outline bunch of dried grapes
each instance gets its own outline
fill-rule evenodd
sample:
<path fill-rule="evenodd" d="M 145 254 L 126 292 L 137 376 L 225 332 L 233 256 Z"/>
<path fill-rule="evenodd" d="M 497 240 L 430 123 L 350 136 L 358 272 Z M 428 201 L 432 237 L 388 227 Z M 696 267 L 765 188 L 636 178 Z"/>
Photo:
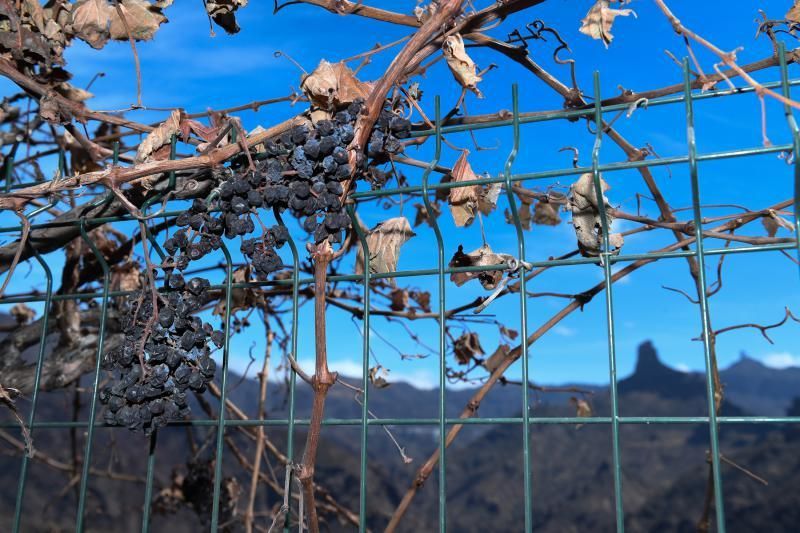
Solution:
<path fill-rule="evenodd" d="M 264 152 L 256 155 L 255 169 L 243 157 L 234 162 L 209 202 L 197 199 L 175 221 L 179 229 L 163 243 L 168 256 L 163 264 L 168 292 L 165 300 L 160 302 L 156 314 L 141 293 L 132 296 L 123 312 L 126 339 L 123 346 L 106 354 L 103 368 L 119 373 L 114 383 L 101 393 L 101 400 L 107 407 L 105 418 L 108 423 L 147 432 L 169 421 L 187 416 L 186 389 L 201 393 L 214 375 L 214 362 L 209 353 L 209 337 L 220 347 L 224 335 L 195 316 L 207 296 L 209 281 L 198 277 L 185 283 L 181 274 L 193 262 L 220 248 L 224 239 L 241 238 L 240 250 L 250 263 L 256 278 L 262 281 L 284 266 L 276 250 L 289 240 L 289 232 L 283 225 L 264 227 L 258 214 L 259 209 L 288 210 L 317 244 L 327 240 L 332 243 L 340 242 L 351 222 L 341 202 L 346 189 L 342 183 L 351 178 L 370 179 L 372 187 L 381 186 L 388 176 L 378 167 L 403 150 L 401 139 L 408 137 L 411 127 L 409 120 L 387 109 L 382 110 L 370 136 L 366 158 L 360 160 L 354 173 L 347 148 L 354 138 L 354 126 L 363 109 L 362 102 L 356 101 L 312 125 L 299 125 L 264 143 Z M 148 317 L 158 317 L 152 328 L 148 328 Z"/>
<path fill-rule="evenodd" d="M 201 278 L 193 278 L 186 282 L 180 273 L 171 273 L 167 283 L 172 290 L 158 301 L 158 311 L 155 315 L 149 292 L 138 292 L 129 296 L 123 305 L 121 323 L 124 339 L 121 345 L 105 353 L 100 366 L 113 374 L 113 383 L 100 391 L 99 399 L 106 407 L 104 418 L 107 424 L 143 431 L 147 434 L 171 421 L 183 418 L 188 414 L 187 391 L 203 392 L 215 373 L 216 364 L 210 353 L 209 342 L 221 347 L 224 339 L 224 332 L 214 329 L 195 315 L 208 299 L 209 282 Z"/>

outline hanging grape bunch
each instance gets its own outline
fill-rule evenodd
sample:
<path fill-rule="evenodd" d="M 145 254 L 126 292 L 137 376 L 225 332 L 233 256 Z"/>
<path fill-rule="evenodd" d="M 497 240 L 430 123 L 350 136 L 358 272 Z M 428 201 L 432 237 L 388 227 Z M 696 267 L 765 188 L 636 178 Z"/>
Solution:
<path fill-rule="evenodd" d="M 325 240 L 340 243 L 351 222 L 342 205 L 346 179 L 367 179 L 373 188 L 381 187 L 389 177 L 379 167 L 404 150 L 401 139 L 408 137 L 412 125 L 409 120 L 387 109 L 382 110 L 370 136 L 365 158 L 360 158 L 358 170 L 351 169 L 347 147 L 354 138 L 354 126 L 364 104 L 357 100 L 313 125 L 299 125 L 264 143 L 265 150 L 255 156 L 255 171 L 243 156 L 234 161 L 209 202 L 197 198 L 175 221 L 178 230 L 163 243 L 168 256 L 162 265 L 166 281 L 166 294 L 160 297 L 155 315 L 148 288 L 130 296 L 121 311 L 124 340 L 123 345 L 104 354 L 102 368 L 112 373 L 113 383 L 101 391 L 100 400 L 107 407 L 103 417 L 108 425 L 120 425 L 149 434 L 152 430 L 189 415 L 187 392 L 202 393 L 214 376 L 216 365 L 210 354 L 210 343 L 222 347 L 224 334 L 194 315 L 210 300 L 208 279 L 196 278 L 185 281 L 181 273 L 193 262 L 220 248 L 224 239 L 241 239 L 240 250 L 250 263 L 257 279 L 261 281 L 284 266 L 277 252 L 289 239 L 288 230 L 283 225 L 263 226 L 257 212 L 264 209 L 289 210 L 316 245 Z"/>
<path fill-rule="evenodd" d="M 125 426 L 132 430 L 142 430 L 146 435 L 173 420 L 184 418 L 188 414 L 187 391 L 202 393 L 215 373 L 216 364 L 210 353 L 209 342 L 221 348 L 224 338 L 223 332 L 213 328 L 194 315 L 208 299 L 209 282 L 201 278 L 193 278 L 186 282 L 180 273 L 172 273 L 168 279 L 168 285 L 172 290 L 158 300 L 158 312 L 155 316 L 149 291 L 141 291 L 128 296 L 123 306 L 121 317 L 124 339 L 123 344 L 105 353 L 100 366 L 114 375 L 113 384 L 102 389 L 98 398 L 106 407 L 104 417 L 106 424 Z"/>

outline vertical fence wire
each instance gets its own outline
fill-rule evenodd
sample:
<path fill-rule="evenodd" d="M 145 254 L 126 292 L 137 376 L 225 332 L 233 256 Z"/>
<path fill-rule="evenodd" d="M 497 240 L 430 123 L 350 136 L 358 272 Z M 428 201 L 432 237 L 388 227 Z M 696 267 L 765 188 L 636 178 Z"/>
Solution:
<path fill-rule="evenodd" d="M 618 397 L 616 367 L 616 345 L 613 304 L 612 273 L 613 254 L 610 245 L 610 227 L 605 205 L 605 200 L 599 168 L 599 157 L 605 126 L 603 120 L 601 101 L 600 74 L 596 71 L 594 75 L 594 119 L 596 130 L 596 136 L 592 152 L 592 175 L 598 209 L 600 214 L 602 234 L 602 248 L 600 254 L 601 263 L 604 273 L 605 294 L 607 322 L 607 332 L 609 367 L 609 384 L 611 415 L 612 453 L 616 530 L 620 533 L 624 531 L 624 517 L 620 452 L 619 431 Z"/>
<path fill-rule="evenodd" d="M 227 393 L 227 385 L 230 342 L 230 320 L 232 297 L 233 264 L 230 253 L 223 241 L 221 246 L 226 262 L 225 296 L 224 329 L 224 337 L 221 374 L 220 395 L 220 403 L 218 412 L 214 470 L 213 494 L 211 520 L 211 531 L 216 533 L 219 523 L 219 511 L 222 471 L 225 427 L 226 423 L 225 416 Z"/>
<path fill-rule="evenodd" d="M 31 247 L 35 258 L 45 272 L 46 282 L 46 290 L 43 315 L 41 319 L 42 324 L 31 397 L 31 406 L 28 418 L 28 426 L 31 439 L 33 438 L 35 417 L 38 405 L 40 382 L 46 347 L 46 341 L 48 333 L 49 311 L 52 300 L 53 278 L 52 271 L 34 246 L 28 241 L 27 246 Z M 29 461 L 35 451 L 31 448 L 22 456 L 15 506 L 13 528 L 13 533 L 18 533 L 21 527 L 22 509 L 24 502 L 24 496 L 27 482 Z M 53 202 L 26 216 L 28 223 L 39 213 L 54 206 Z"/>
<path fill-rule="evenodd" d="M 529 375 L 529 370 L 527 332 L 527 302 L 526 279 L 526 256 L 524 234 L 515 199 L 511 179 L 511 170 L 519 150 L 520 142 L 519 100 L 517 84 L 512 84 L 512 104 L 513 146 L 504 166 L 505 187 L 509 205 L 517 236 L 518 258 L 516 267 L 520 275 L 519 287 L 520 301 L 520 325 L 522 380 L 523 458 L 524 476 L 523 480 L 524 500 L 524 530 L 528 532 L 532 531 L 533 524 L 532 513 L 532 491 L 530 453 Z"/>
<path fill-rule="evenodd" d="M 800 261 L 800 160 L 800 131 L 791 106 L 787 104 L 784 105 L 785 114 L 792 136 L 793 151 L 792 149 L 794 181 L 794 220 L 795 234 L 799 237 L 796 241 L 797 249 L 797 257 Z M 785 97 L 791 98 L 791 94 L 786 57 L 785 43 L 779 42 L 779 57 L 780 65 L 782 90 Z"/>
<path fill-rule="evenodd" d="M 359 241 L 364 260 L 364 264 L 362 280 L 364 294 L 363 298 L 362 319 L 363 324 L 362 328 L 362 388 L 363 392 L 362 403 L 361 430 L 359 505 L 359 532 L 366 532 L 367 494 L 368 424 L 369 410 L 368 406 L 369 396 L 370 330 L 370 252 L 366 236 L 357 218 L 353 203 L 348 203 L 346 209 Z"/>
<path fill-rule="evenodd" d="M 81 533 L 84 528 L 85 509 L 94 435 L 96 426 L 95 422 L 97 409 L 97 403 L 100 368 L 102 360 L 107 317 L 110 276 L 110 268 L 106 260 L 86 231 L 86 219 L 82 217 L 80 221 L 80 231 L 82 239 L 87 243 L 100 265 L 103 272 L 103 282 L 102 297 L 95 364 L 87 432 L 80 482 L 76 526 L 76 532 Z"/>
<path fill-rule="evenodd" d="M 691 84 L 691 75 L 688 58 L 684 58 L 683 63 L 689 169 L 691 182 L 693 215 L 696 243 L 696 253 L 698 264 L 698 278 L 699 292 L 698 299 L 700 303 L 703 345 L 706 370 L 706 381 L 708 400 L 711 460 L 717 527 L 718 533 L 725 533 L 725 518 L 721 480 L 719 449 L 719 440 L 716 407 L 716 393 L 712 372 L 715 367 L 711 354 L 711 333 L 709 323 L 709 316 L 702 219 L 699 184 L 697 154 Z"/>
<path fill-rule="evenodd" d="M 287 231 L 289 245 L 292 257 L 292 302 L 290 344 L 290 353 L 293 358 L 297 359 L 299 308 L 299 256 L 298 249 L 291 233 Z M 287 462 L 285 473 L 285 490 L 291 491 L 293 476 L 294 444 L 296 372 L 291 366 L 289 375 L 287 437 L 287 450 L 286 454 Z M 283 525 L 285 533 L 289 533 L 290 517 L 290 508 L 287 508 Z M 281 226 L 286 227 L 279 210 L 276 207 L 273 211 L 277 222 Z M 284 501 L 291 503 L 290 493 L 284 496 Z"/>
<path fill-rule="evenodd" d="M 438 163 L 441 155 L 442 137 L 441 131 L 440 98 L 436 95 L 435 102 L 435 151 L 434 156 L 422 175 L 422 196 L 429 220 L 436 236 L 437 248 L 438 314 L 439 334 L 438 339 L 439 361 L 439 528 L 442 533 L 446 531 L 446 444 L 447 427 L 446 422 L 446 358 L 445 289 L 444 266 L 444 240 L 430 201 L 428 180 L 431 173 Z"/>

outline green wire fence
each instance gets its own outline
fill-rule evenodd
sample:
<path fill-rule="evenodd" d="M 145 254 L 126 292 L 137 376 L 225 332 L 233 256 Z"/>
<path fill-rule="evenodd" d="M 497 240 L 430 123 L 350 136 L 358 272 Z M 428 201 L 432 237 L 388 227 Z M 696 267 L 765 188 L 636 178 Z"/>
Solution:
<path fill-rule="evenodd" d="M 684 61 L 684 94 L 648 101 L 648 107 L 684 104 L 688 146 L 688 155 L 646 160 L 601 164 L 599 158 L 604 128 L 597 127 L 591 166 L 515 174 L 511 171 L 519 148 L 521 124 L 567 119 L 588 118 L 601 125 L 604 114 L 628 109 L 628 104 L 601 106 L 599 75 L 594 76 L 594 107 L 543 113 L 520 113 L 516 85 L 512 92 L 512 118 L 485 123 L 442 126 L 437 98 L 435 129 L 417 134 L 435 137 L 434 155 L 422 174 L 421 185 L 354 193 L 346 210 L 355 223 L 357 205 L 377 198 L 419 192 L 428 210 L 432 212 L 430 193 L 451 188 L 494 183 L 504 184 L 517 237 L 517 260 L 512 264 L 478 267 L 447 268 L 442 234 L 435 217 L 431 217 L 438 252 L 436 268 L 371 274 L 367 267 L 361 275 L 331 275 L 328 280 L 360 283 L 366 295 L 373 279 L 437 276 L 438 349 L 439 355 L 439 418 L 377 418 L 369 416 L 369 373 L 370 335 L 363 335 L 363 397 L 361 417 L 351 419 L 325 418 L 323 426 L 357 426 L 361 427 L 359 529 L 365 532 L 369 506 L 367 484 L 368 430 L 370 426 L 437 426 L 442 443 L 448 427 L 459 424 L 510 424 L 523 426 L 524 531 L 532 531 L 536 499 L 531 482 L 531 441 L 539 424 L 609 424 L 611 431 L 616 530 L 624 531 L 620 445 L 620 426 L 634 424 L 706 424 L 709 431 L 717 531 L 726 530 L 720 465 L 718 425 L 724 424 L 800 423 L 800 417 L 722 416 L 716 415 L 709 343 L 708 302 L 706 294 L 705 259 L 711 256 L 795 249 L 800 257 L 800 242 L 744 246 L 733 248 L 705 248 L 702 228 L 699 163 L 734 158 L 785 152 L 794 154 L 794 192 L 795 236 L 800 232 L 800 200 L 800 130 L 788 104 L 784 113 L 793 138 L 791 144 L 749 148 L 699 154 L 695 142 L 693 105 L 695 101 L 754 92 L 752 87 L 693 94 L 688 62 Z M 602 265 L 606 298 L 610 408 L 610 415 L 587 418 L 530 416 L 528 386 L 522 386 L 521 417 L 451 418 L 445 415 L 446 396 L 445 275 L 455 272 L 506 270 L 510 272 L 537 267 L 557 267 L 590 263 Z M 603 249 L 598 258 L 574 258 L 528 262 L 521 220 L 513 198 L 512 183 L 591 173 L 598 196 L 598 205 L 603 205 L 599 174 L 629 169 L 681 164 L 689 165 L 696 246 L 694 250 L 614 255 L 609 245 L 609 220 L 602 209 Z M 708 416 L 620 417 L 618 403 L 612 265 L 642 260 L 663 260 L 692 257 L 699 263 L 700 308 L 704 345 Z M 103 271 L 101 291 L 70 294 L 53 294 L 53 273 L 33 244 L 27 243 L 46 276 L 45 294 L 5 296 L 0 303 L 43 302 L 44 312 L 28 422 L 34 437 L 39 429 L 78 428 L 86 430 L 75 531 L 82 532 L 85 526 L 85 511 L 95 429 L 106 424 L 97 420 L 97 396 L 103 340 L 105 336 L 108 299 L 128 293 L 110 290 L 109 265 L 88 234 L 90 230 L 106 223 L 136 220 L 130 216 L 113 216 L 37 223 L 33 220 L 51 206 L 42 207 L 25 215 L 33 229 L 73 226 L 91 249 Z M 99 300 L 100 312 L 97 353 L 88 421 L 39 421 L 36 416 L 51 304 L 60 300 Z M 313 278 L 300 276 L 300 258 L 296 242 L 289 240 L 294 275 L 289 279 L 252 283 L 234 283 L 232 257 L 224 246 L 226 282 L 211 288 L 224 291 L 226 303 L 223 319 L 226 335 L 222 351 L 219 413 L 215 419 L 196 419 L 174 422 L 174 426 L 216 427 L 214 484 L 211 531 L 218 530 L 225 428 L 241 426 L 287 427 L 288 434 L 286 456 L 290 462 L 294 461 L 295 430 L 310 423 L 295 414 L 296 374 L 290 372 L 287 419 L 226 420 L 231 295 L 234 288 L 291 285 L 292 302 L 290 350 L 296 355 L 298 339 L 298 297 L 301 286 L 313 283 Z M 428 183 L 439 162 L 443 134 L 509 126 L 513 128 L 513 146 L 500 176 L 465 182 Z M 157 442 L 155 431 L 149 444 L 142 517 L 142 532 L 149 531 Z M 528 385 L 529 371 L 527 344 L 527 303 L 524 271 L 520 278 L 519 325 L 523 384 Z M 25 530 L 23 509 L 30 459 L 25 455 L 21 460 L 13 527 L 14 533 Z M 446 447 L 439 444 L 439 531 L 447 530 Z M 779 47 L 780 81 L 764 85 L 790 95 L 790 87 L 800 84 L 800 79 L 789 79 L 784 48 Z M 6 193 L 27 185 L 12 183 L 13 154 L 8 154 L 4 171 Z M 364 297 L 362 313 L 364 331 L 370 331 L 370 299 Z M 354 224 L 365 257 L 370 257 L 366 236 L 358 223 Z M 164 255 L 154 236 L 147 232 L 149 245 L 158 255 Z M 21 232 L 21 226 L 0 227 L 0 235 Z M 143 212 L 158 200 L 156 196 L 143 205 Z M 158 214 L 162 217 L 177 216 L 178 210 Z M 175 187 L 175 174 L 169 176 L 168 188 Z M 0 427 L 14 427 L 14 422 L 3 422 Z M 280 213 L 274 212 L 278 223 L 283 224 Z M 63 153 L 58 164 L 63 173 Z M 175 157 L 174 138 L 170 157 Z"/>

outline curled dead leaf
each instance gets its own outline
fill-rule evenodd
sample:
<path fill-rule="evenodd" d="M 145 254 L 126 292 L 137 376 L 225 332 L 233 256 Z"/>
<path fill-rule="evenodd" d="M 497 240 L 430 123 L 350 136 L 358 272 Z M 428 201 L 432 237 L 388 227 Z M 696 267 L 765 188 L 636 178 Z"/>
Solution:
<path fill-rule="evenodd" d="M 483 194 L 482 188 L 478 185 L 473 186 L 465 186 L 452 188 L 449 190 L 448 203 L 456 226 L 461 227 L 469 226 L 474 220 L 476 212 Z M 467 159 L 469 152 L 464 149 L 452 169 L 450 181 L 460 183 L 472 181 L 480 179 L 472 169 Z"/>
<path fill-rule="evenodd" d="M 263 294 L 259 289 L 249 288 L 233 288 L 231 296 L 231 314 L 241 309 L 250 309 L 262 306 L 265 304 Z M 234 284 L 239 284 L 251 281 L 252 274 L 250 265 L 246 265 L 233 270 L 232 279 Z M 211 314 L 222 317 L 225 315 L 225 310 L 226 306 L 224 298 L 221 298 Z"/>
<path fill-rule="evenodd" d="M 118 5 L 120 9 L 112 7 L 110 16 L 109 32 L 111 39 L 129 41 L 129 36 L 138 41 L 151 39 L 159 28 L 167 19 L 162 13 L 160 8 L 144 0 L 122 0 Z M 120 15 L 120 11 L 125 20 Z"/>
<path fill-rule="evenodd" d="M 593 410 L 590 404 L 585 400 L 574 397 L 570 397 L 570 402 L 576 410 L 576 417 L 585 418 L 589 418 L 593 416 Z M 577 424 L 575 429 L 579 429 L 585 424 Z"/>
<path fill-rule="evenodd" d="M 417 305 L 423 312 L 431 312 L 430 299 L 430 292 L 426 291 L 415 291 L 417 290 L 408 292 L 410 297 Z"/>
<path fill-rule="evenodd" d="M 611 30 L 614 20 L 617 16 L 628 16 L 632 14 L 636 17 L 636 13 L 631 9 L 610 9 L 608 0 L 598 0 L 592 7 L 587 14 L 582 20 L 582 24 L 579 30 L 583 34 L 587 35 L 596 40 L 602 40 L 607 49 L 613 38 Z"/>
<path fill-rule="evenodd" d="M 464 365 L 469 364 L 473 358 L 481 356 L 485 353 L 480 344 L 479 335 L 475 332 L 466 332 L 454 341 L 454 354 L 459 364 Z"/>
<path fill-rule="evenodd" d="M 380 389 L 389 387 L 391 384 L 387 381 L 385 377 L 388 377 L 388 371 L 380 365 L 375 366 L 370 368 L 369 373 L 369 380 L 373 387 Z"/>
<path fill-rule="evenodd" d="M 418 4 L 413 11 L 414 15 L 418 22 L 422 23 L 427 20 L 437 12 L 438 8 L 438 4 L 436 1 L 432 1 L 428 4 L 423 6 Z"/>
<path fill-rule="evenodd" d="M 601 216 L 594 184 L 593 175 L 585 172 L 570 188 L 569 206 L 572 213 L 572 224 L 577 235 L 579 249 L 582 255 L 588 257 L 596 257 L 600 255 L 603 245 L 603 236 Z M 624 243 L 624 237 L 619 233 L 610 233 L 609 238 L 610 252 L 615 253 L 619 252 Z M 607 198 L 602 194 L 603 204 L 602 209 L 606 211 L 607 222 L 610 228 L 613 218 L 608 210 L 609 204 Z M 600 177 L 601 188 L 603 193 L 610 188 L 608 184 Z"/>
<path fill-rule="evenodd" d="M 794 226 L 784 218 L 776 213 L 773 209 L 768 210 L 768 216 L 762 217 L 762 224 L 767 232 L 769 237 L 773 237 L 776 235 L 779 228 L 784 228 L 791 232 L 795 230 Z"/>
<path fill-rule="evenodd" d="M 247 6 L 248 0 L 205 0 L 205 5 L 207 13 L 215 23 L 224 29 L 228 34 L 236 34 L 240 29 L 235 17 L 237 9 Z"/>
<path fill-rule="evenodd" d="M 158 153 L 159 149 L 170 144 L 172 136 L 180 134 L 183 114 L 182 110 L 176 109 L 171 114 L 165 121 L 148 134 L 138 147 L 135 159 L 138 163 L 162 159 L 166 159 L 165 154 Z"/>
<path fill-rule="evenodd" d="M 114 9 L 106 0 L 80 0 L 73 5 L 71 17 L 71 25 L 76 36 L 88 44 L 93 48 L 98 49 L 102 48 L 107 42 L 109 38 L 109 33 L 108 29 L 110 22 L 111 15 Z"/>
<path fill-rule="evenodd" d="M 530 230 L 531 228 L 532 215 L 529 203 L 523 198 L 517 209 L 517 214 L 519 218 L 520 225 L 523 230 Z M 506 222 L 511 225 L 515 224 L 514 218 L 512 212 L 506 208 L 505 213 Z"/>
<path fill-rule="evenodd" d="M 326 110 L 349 104 L 360 99 L 366 99 L 371 90 L 371 84 L 359 81 L 351 69 L 345 63 L 331 63 L 323 59 L 312 73 L 303 77 L 301 84 L 301 88 L 313 105 Z"/>
<path fill-rule="evenodd" d="M 128 261 L 119 265 L 113 265 L 111 275 L 111 287 L 113 291 L 135 291 L 142 288 L 141 275 L 141 270 L 138 264 L 132 261 Z M 120 304 L 127 297 L 120 297 Z"/>
<path fill-rule="evenodd" d="M 46 121 L 52 124 L 63 124 L 69 122 L 69 117 L 64 114 L 58 102 L 56 92 L 51 90 L 46 93 L 39 101 L 39 115 Z"/>
<path fill-rule="evenodd" d="M 484 360 L 482 364 L 484 368 L 491 373 L 495 371 L 509 356 L 511 350 L 510 345 L 500 344 L 493 354 Z"/>
<path fill-rule="evenodd" d="M 795 0 L 793 4 L 787 12 L 785 16 L 785 19 L 791 22 L 800 23 L 800 0 Z"/>
<path fill-rule="evenodd" d="M 448 266 L 452 268 L 479 266 L 487 266 L 506 265 L 513 257 L 507 254 L 500 254 L 494 253 L 488 245 L 484 245 L 477 249 L 467 254 L 463 252 L 463 246 L 459 245 L 458 250 L 451 259 Z M 502 278 L 504 273 L 504 270 L 490 270 L 486 271 L 453 272 L 449 279 L 458 286 L 461 286 L 472 279 L 477 278 L 485 289 L 490 290 L 495 289 Z"/>
<path fill-rule="evenodd" d="M 538 200 L 535 206 L 533 216 L 533 222 L 542 225 L 555 226 L 560 224 L 561 220 L 559 213 L 559 204 L 542 200 Z"/>
<path fill-rule="evenodd" d="M 482 188 L 480 196 L 478 200 L 478 207 L 481 213 L 488 215 L 496 209 L 499 195 L 502 190 L 502 183 L 496 182 Z"/>
<path fill-rule="evenodd" d="M 442 46 L 442 51 L 448 66 L 456 80 L 463 88 L 468 89 L 475 93 L 480 98 L 484 98 L 477 85 L 482 79 L 477 73 L 477 68 L 475 63 L 465 51 L 464 42 L 462 36 L 457 33 L 447 37 Z"/>
<path fill-rule="evenodd" d="M 409 294 L 407 290 L 402 289 L 398 288 L 393 290 L 390 294 L 391 301 L 390 308 L 394 311 L 401 312 L 405 310 L 408 306 L 409 302 Z"/>
<path fill-rule="evenodd" d="M 431 227 L 432 223 L 427 207 L 421 203 L 416 203 L 414 206 L 416 213 L 413 226 L 416 227 L 423 223 L 427 223 Z M 438 218 L 441 214 L 441 209 L 438 202 L 436 202 L 431 204 L 431 210 L 434 219 Z"/>
<path fill-rule="evenodd" d="M 34 320 L 36 313 L 34 310 L 23 303 L 17 303 L 11 308 L 10 313 L 19 325 L 24 325 L 28 324 Z"/>
<path fill-rule="evenodd" d="M 401 246 L 416 234 L 412 231 L 408 219 L 404 217 L 395 217 L 379 223 L 367 234 L 366 239 L 369 252 L 369 264 L 370 274 L 396 272 L 399 259 Z M 357 253 L 355 274 L 364 274 L 364 261 L 363 250 L 360 246 Z M 390 278 L 390 282 L 394 287 L 395 281 Z"/>

